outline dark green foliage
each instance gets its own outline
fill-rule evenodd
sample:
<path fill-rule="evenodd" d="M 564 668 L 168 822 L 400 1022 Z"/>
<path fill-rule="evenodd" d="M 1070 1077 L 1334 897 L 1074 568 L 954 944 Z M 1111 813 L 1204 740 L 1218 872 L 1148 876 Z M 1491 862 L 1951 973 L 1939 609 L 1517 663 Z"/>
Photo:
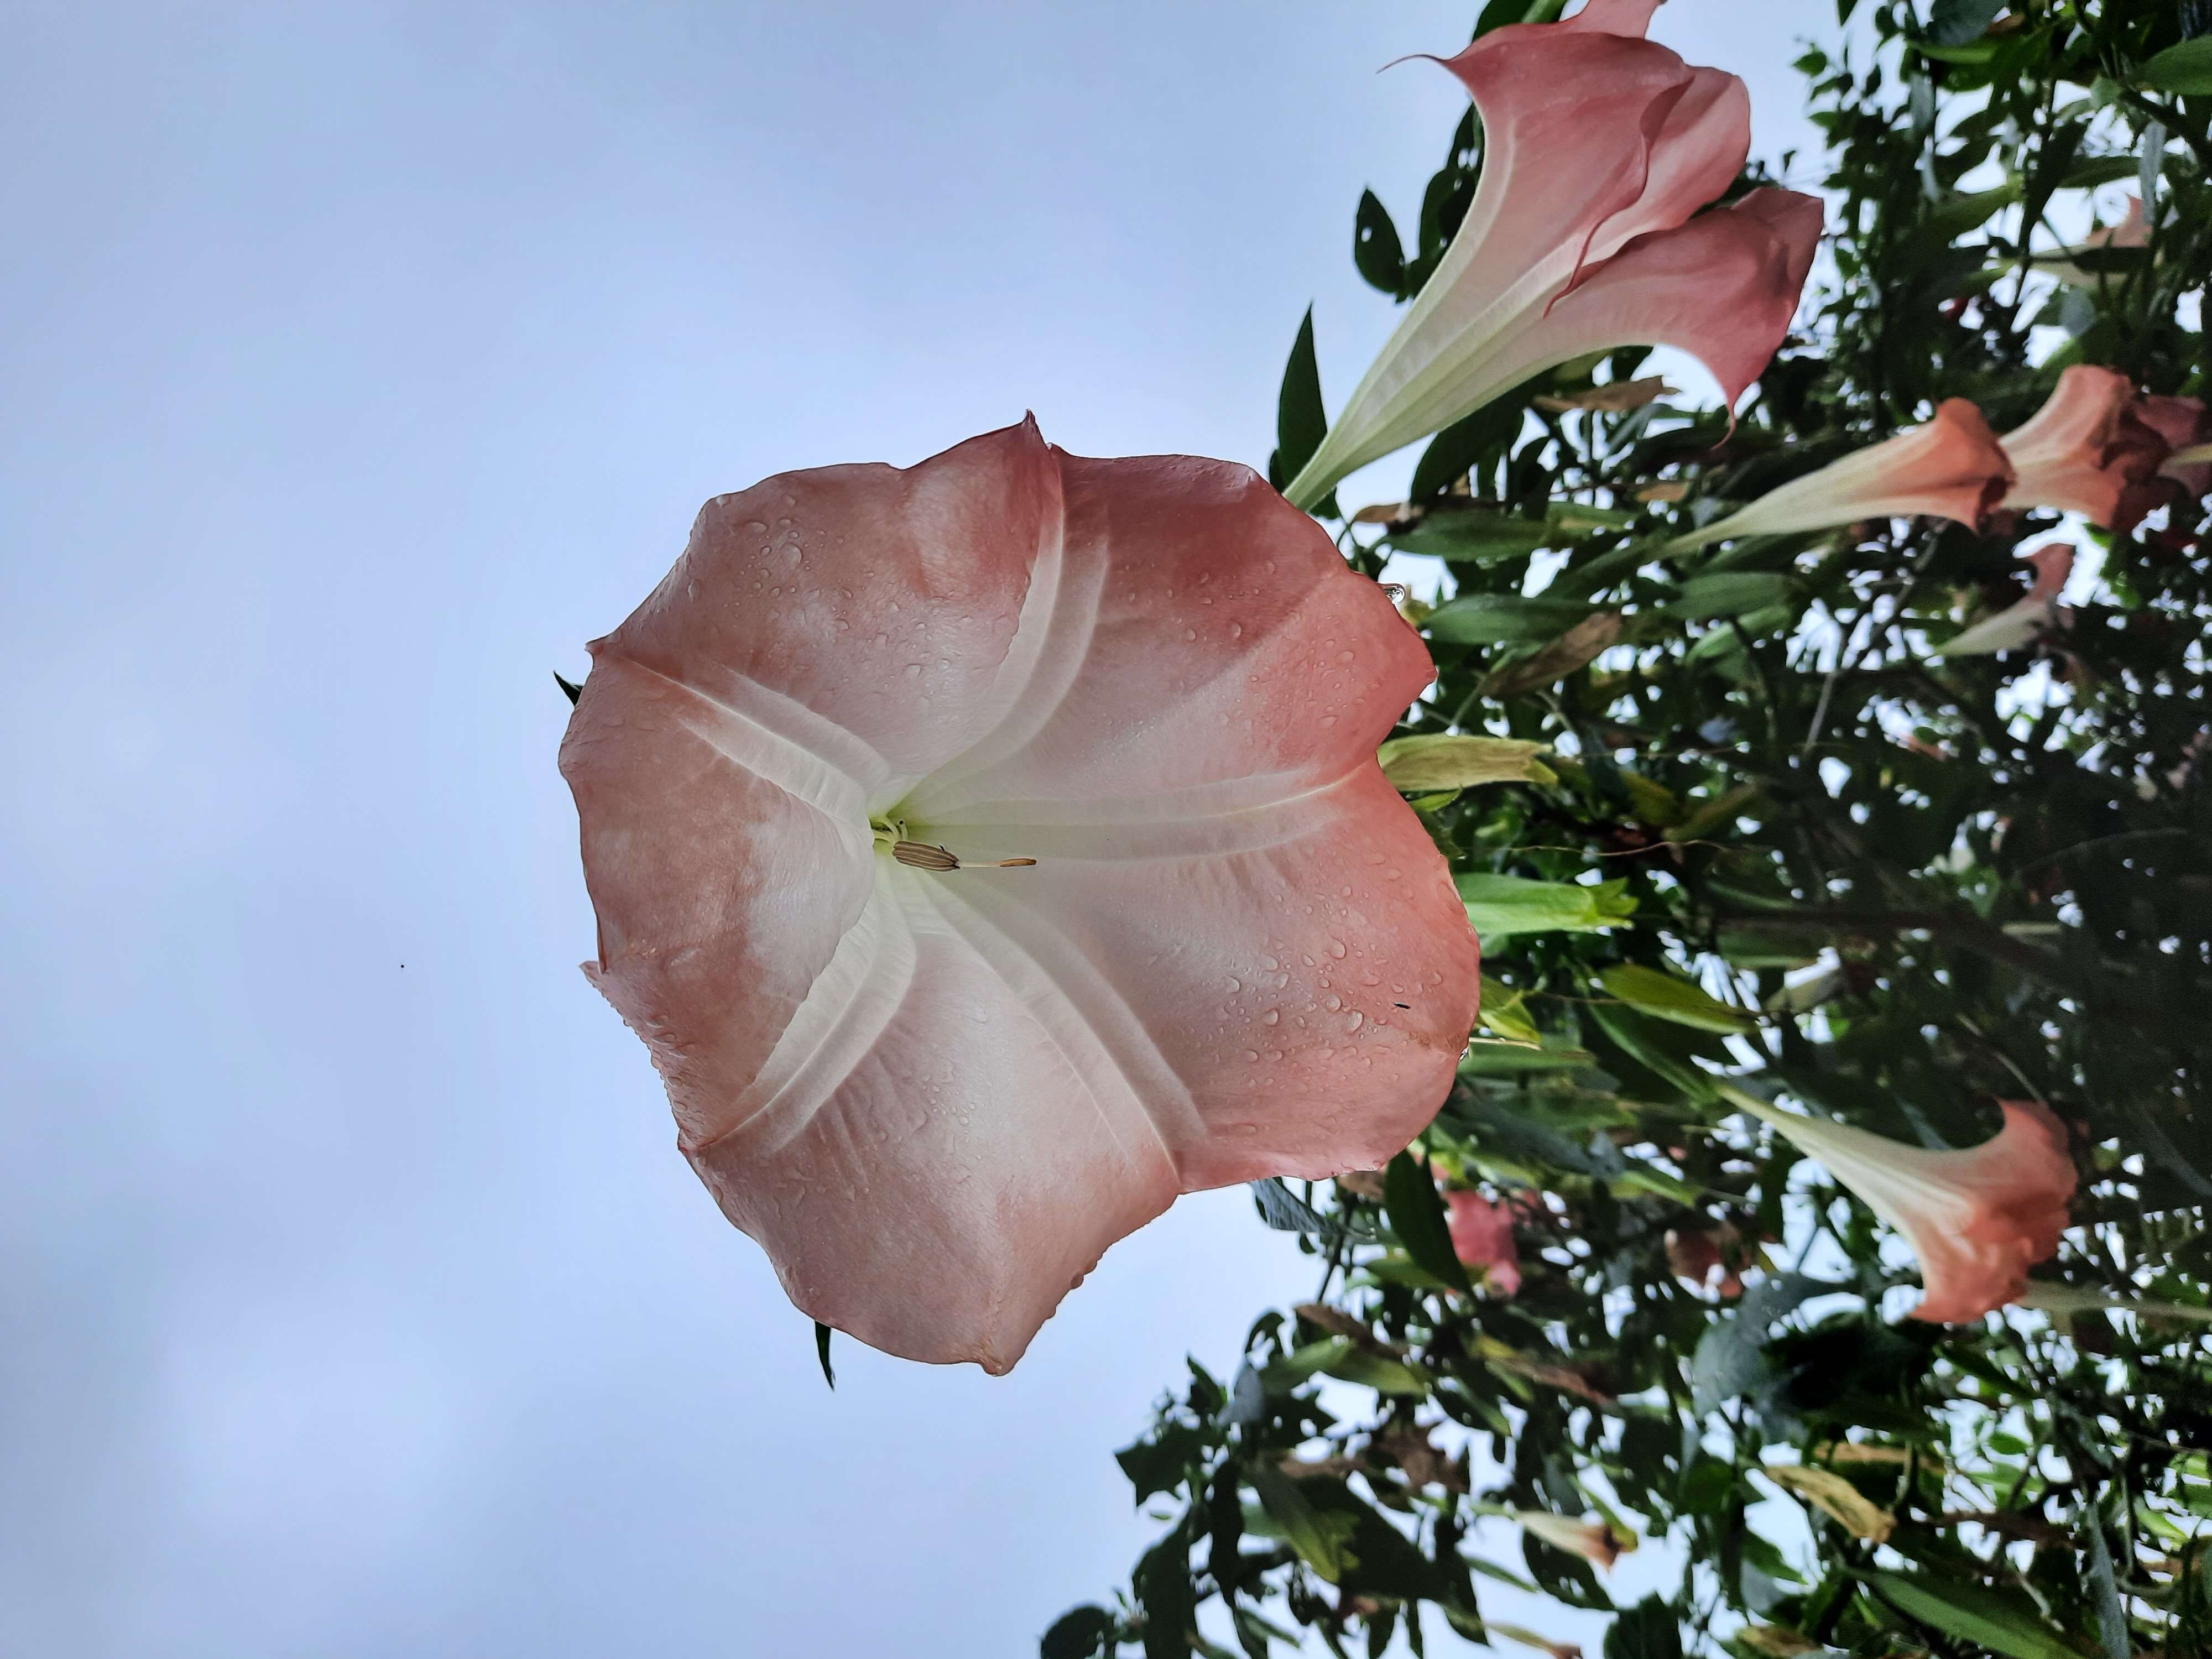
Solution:
<path fill-rule="evenodd" d="M 2212 1368 L 2206 1364 L 2212 1191 L 2212 526 L 2179 489 L 2128 535 L 2086 532 L 2099 583 L 2062 631 L 2002 655 L 1942 658 L 1935 647 L 2027 588 L 2018 555 L 2068 531 L 2050 514 L 2001 514 L 1982 535 L 1930 520 L 1668 550 L 1680 532 L 1966 397 L 2002 433 L 2027 418 L 2071 363 L 2107 365 L 2158 395 L 2212 396 L 2202 307 L 2212 254 L 2212 7 L 2199 0 L 1839 0 L 1861 46 L 1810 48 L 1801 61 L 1827 149 L 1831 263 L 1738 422 L 1669 399 L 1606 410 L 1575 399 L 1645 372 L 1636 349 L 1546 375 L 1432 439 L 1407 500 L 1340 522 L 1346 556 L 1371 574 L 1400 551 L 1443 562 L 1442 602 L 1418 605 L 1440 678 L 1404 727 L 1542 741 L 1553 777 L 1414 801 L 1486 928 L 1486 1030 L 1423 1143 L 1382 1176 L 1256 1193 L 1263 1217 L 1317 1259 L 1315 1300 L 1256 1322 L 1226 1389 L 1201 1369 L 1122 1461 L 1140 1493 L 1166 1502 L 1175 1528 L 1139 1565 L 1130 1610 L 1079 1626 L 1107 1651 L 1227 1653 L 1193 1619 L 1260 1656 L 1305 1633 L 1337 1654 L 1481 1637 L 1481 1579 L 1531 1580 L 1566 1603 L 1607 1610 L 1606 1577 L 1533 1534 L 1513 1567 L 1475 1549 L 1481 1519 L 1528 1510 L 1607 1522 L 1669 1550 L 1680 1585 L 1613 1617 L 1605 1659 L 1812 1653 L 2056 1659 L 2212 1652 Z M 2042 1099 L 2069 1125 L 2080 1176 L 2072 1231 L 2038 1274 L 2045 1304 L 1953 1327 L 1913 1322 L 1911 1253 L 1826 1173 L 1732 1105 L 1715 1081 L 1922 1147 L 1968 1147 L 1999 1127 L 1998 1100 Z M 1437 266 L 1480 176 L 1481 135 L 1470 115 L 1429 188 L 1409 246 L 1371 196 L 1359 204 L 1355 259 L 1374 286 L 1408 299 Z M 1522 1283 L 1511 1297 L 1471 1289 L 1443 1235 L 1437 1180 L 1516 1205 Z M 2150 197 L 2148 246 L 2080 252 L 2094 189 L 2110 223 L 2116 185 Z M 1310 358 L 1285 380 L 1284 453 L 1320 428 Z M 1546 655 L 1571 628 L 1619 628 L 1595 659 Z M 1762 1537 L 1759 1506 L 1796 1504 L 1804 1523 Z M 1524 21 L 1523 0 L 1491 0 L 1481 29 Z"/>

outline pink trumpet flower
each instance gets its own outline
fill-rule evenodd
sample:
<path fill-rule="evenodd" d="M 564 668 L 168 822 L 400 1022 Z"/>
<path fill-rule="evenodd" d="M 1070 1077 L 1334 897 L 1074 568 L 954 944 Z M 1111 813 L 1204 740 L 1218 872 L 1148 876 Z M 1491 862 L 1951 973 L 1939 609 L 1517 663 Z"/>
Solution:
<path fill-rule="evenodd" d="M 2051 396 L 2030 421 L 2000 440 L 2017 476 L 2002 504 L 2010 507 L 2041 507 L 2078 513 L 2091 521 L 2125 535 L 2162 496 L 2154 479 L 2173 447 L 2155 421 L 2144 419 L 2143 400 L 2126 376 L 2104 368 L 2077 364 L 2064 370 Z"/>
<path fill-rule="evenodd" d="M 761 1242 L 800 1310 L 896 1355 L 1006 1370 L 1104 1249 L 1187 1192 L 1278 1174 L 1316 1178 L 1383 1164 L 1426 1123 L 1449 1090 L 1477 1005 L 1477 946 L 1441 855 L 1376 763 L 1376 745 L 1434 673 L 1421 643 L 1379 586 L 1347 568 L 1324 532 L 1242 466 L 1187 457 L 1084 459 L 1048 446 L 1031 421 L 969 441 L 909 470 L 852 465 L 785 474 L 707 503 L 674 569 L 594 653 L 560 757 L 576 799 L 599 950 L 584 971 L 646 1042 L 668 1089 L 684 1152 L 732 1223 Z"/>
<path fill-rule="evenodd" d="M 1946 518 L 1976 529 L 2011 485 L 2014 472 L 2006 453 L 1974 403 L 1954 398 L 1940 404 L 1932 420 L 1854 453 L 1766 493 L 1737 512 L 1677 538 L 1668 545 L 1677 552 L 1736 537 L 1810 532 L 1872 519 L 1925 515 Z"/>
<path fill-rule="evenodd" d="M 2059 250 L 2055 255 L 2040 256 L 2034 262 L 2064 283 L 2078 287 L 2094 289 L 2117 279 L 2115 273 L 2088 270 L 2075 262 L 2074 256 L 2113 249 L 2137 249 L 2148 246 L 2149 230 L 2141 197 L 2130 197 L 2123 218 L 2115 224 L 2092 231 L 2082 242 Z"/>
<path fill-rule="evenodd" d="M 1464 1267 L 1478 1270 L 1486 1288 L 1506 1298 L 1516 1294 L 1522 1280 L 1510 1210 L 1469 1190 L 1453 1190 L 1445 1194 L 1449 1232 L 1455 1255 Z"/>
<path fill-rule="evenodd" d="M 1638 1546 L 1635 1536 L 1606 1522 L 1577 1520 L 1547 1511 L 1512 1510 L 1510 1517 L 1525 1531 L 1558 1549 L 1583 1557 L 1601 1569 L 1609 1569 L 1622 1554 L 1632 1553 Z"/>
<path fill-rule="evenodd" d="M 2153 431 L 2166 447 L 2167 454 L 2160 469 L 2160 477 L 2179 482 L 2185 496 L 2193 501 L 2212 493 L 2212 422 L 2202 400 L 2193 398 L 2146 395 L 2136 400 L 2135 417 Z"/>
<path fill-rule="evenodd" d="M 2001 1101 L 2006 1121 L 1998 1134 L 1972 1149 L 1929 1152 L 1839 1123 L 1778 1109 L 1725 1085 L 1722 1091 L 1735 1105 L 1765 1121 L 1821 1163 L 1910 1243 L 1921 1267 L 1926 1294 L 1912 1316 L 1934 1322 L 1972 1322 L 2022 1295 L 2030 1267 L 2051 1257 L 2067 1224 L 2076 1179 L 2063 1127 L 2045 1105 Z"/>
<path fill-rule="evenodd" d="M 1482 171 L 1467 218 L 1316 453 L 1285 492 L 1296 504 L 1313 507 L 1346 474 L 1471 413 L 1540 371 L 1588 354 L 1638 343 L 1675 345 L 1707 364 L 1731 403 L 1759 375 L 1786 334 L 1819 239 L 1822 211 L 1817 198 L 1765 187 L 1727 207 L 1698 213 L 1739 177 L 1749 147 L 1748 94 L 1738 77 L 1686 63 L 1644 35 L 1658 0 L 1594 0 L 1564 21 L 1500 27 L 1443 64 L 1468 87 L 1486 132 Z"/>
<path fill-rule="evenodd" d="M 2023 561 L 2033 568 L 2036 576 L 2029 593 L 2009 606 L 1973 623 L 1936 651 L 1936 655 L 1948 657 L 1990 654 L 2019 649 L 2029 645 L 2050 629 L 2057 617 L 2056 599 L 2069 577 L 2075 557 L 2075 549 L 2065 544 L 2050 544 L 2024 556 Z"/>

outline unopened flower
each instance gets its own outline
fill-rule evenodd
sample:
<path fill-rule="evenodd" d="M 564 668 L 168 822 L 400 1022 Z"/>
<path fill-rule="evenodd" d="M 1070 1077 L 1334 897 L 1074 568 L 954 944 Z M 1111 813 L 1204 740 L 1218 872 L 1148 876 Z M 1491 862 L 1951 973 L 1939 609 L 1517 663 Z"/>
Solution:
<path fill-rule="evenodd" d="M 2064 370 L 2050 398 L 2027 422 L 2000 441 L 2016 475 L 2001 505 L 2010 507 L 2043 507 L 2078 513 L 2091 521 L 2124 535 L 2161 497 L 2154 479 L 2173 447 L 2141 412 L 2142 403 L 2129 378 L 2111 369 L 2077 364 Z"/>
<path fill-rule="evenodd" d="M 1723 1299 L 1741 1294 L 1743 1282 L 1730 1260 L 1741 1243 L 1735 1226 L 1723 1221 L 1713 1226 L 1670 1230 L 1665 1237 L 1665 1248 L 1670 1272 L 1699 1291 L 1711 1287 Z"/>
<path fill-rule="evenodd" d="M 1546 1511 L 1511 1510 L 1510 1517 L 1527 1532 L 1558 1549 L 1583 1557 L 1602 1569 L 1609 1569 L 1622 1554 L 1632 1553 L 1638 1547 L 1635 1536 L 1604 1521 L 1582 1521 Z"/>
<path fill-rule="evenodd" d="M 1005 1370 L 1105 1249 L 1186 1192 L 1274 1174 L 1316 1178 L 1383 1163 L 1425 1125 L 1449 1087 L 1477 1000 L 1476 946 L 1440 854 L 1375 762 L 1376 744 L 1433 673 L 1422 644 L 1376 585 L 1348 569 L 1324 533 L 1243 467 L 1185 457 L 1089 460 L 1049 447 L 1028 422 L 964 443 L 910 470 L 848 465 L 786 474 L 707 504 L 675 568 L 594 654 L 562 748 L 600 933 L 588 975 L 647 1043 L 668 1088 L 684 1151 L 732 1221 L 762 1242 L 801 1310 L 892 1353 Z"/>
<path fill-rule="evenodd" d="M 1950 398 L 1940 404 L 1932 420 L 1848 455 L 1762 495 L 1739 511 L 1676 538 L 1668 548 L 1676 552 L 1737 537 L 1799 532 L 1829 528 L 1867 520 L 1924 515 L 1943 517 L 1976 529 L 2013 483 L 2013 466 L 1977 405 L 1965 398 Z"/>
<path fill-rule="evenodd" d="M 1735 1088 L 1723 1086 L 1730 1102 L 1768 1122 L 1819 1162 L 1910 1243 L 1921 1267 L 1926 1294 L 1912 1316 L 1937 1323 L 1974 1321 L 2023 1293 L 2029 1267 L 2051 1256 L 2066 1225 L 2076 1179 L 2064 1127 L 2045 1105 L 2001 1101 L 2006 1124 L 1995 1138 L 1967 1150 L 1928 1151 L 1831 1121 L 1781 1109 Z"/>
<path fill-rule="evenodd" d="M 2024 556 L 2023 562 L 2033 568 L 2036 577 L 2029 592 L 2014 604 L 1976 623 L 1936 650 L 1936 655 L 1949 657 L 1990 654 L 2023 648 L 2050 630 L 2057 617 L 2057 598 L 2069 579 L 2076 556 L 2071 545 L 2055 542 Z"/>
<path fill-rule="evenodd" d="M 1493 1203 L 1479 1193 L 1461 1188 L 1446 1193 L 1448 1226 L 1455 1254 L 1463 1265 L 1480 1273 L 1486 1287 L 1502 1297 L 1516 1295 L 1522 1283 L 1510 1208 Z"/>
<path fill-rule="evenodd" d="M 1542 370 L 1590 353 L 1636 343 L 1674 345 L 1706 363 L 1731 403 L 1763 370 L 1786 334 L 1817 244 L 1822 216 L 1818 198 L 1773 188 L 1757 189 L 1727 208 L 1698 213 L 1739 177 L 1749 145 L 1748 93 L 1737 76 L 1691 65 L 1643 36 L 1657 0 L 1594 0 L 1564 21 L 1497 27 L 1445 64 L 1474 97 L 1486 134 L 1482 170 L 1469 210 L 1452 243 L 1316 453 L 1285 492 L 1297 504 L 1314 506 L 1346 475 L 1472 412 Z"/>

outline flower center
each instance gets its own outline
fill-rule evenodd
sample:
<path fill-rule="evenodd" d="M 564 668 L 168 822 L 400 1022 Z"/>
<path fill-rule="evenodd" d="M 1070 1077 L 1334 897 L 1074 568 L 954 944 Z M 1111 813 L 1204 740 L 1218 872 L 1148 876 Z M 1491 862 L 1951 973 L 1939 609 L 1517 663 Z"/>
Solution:
<path fill-rule="evenodd" d="M 888 815 L 871 819 L 874 840 L 878 847 L 887 847 L 894 860 L 910 867 L 944 873 L 964 868 L 1007 868 L 1033 866 L 1038 860 L 1028 857 L 985 861 L 965 861 L 943 846 L 910 839 L 906 820 Z"/>

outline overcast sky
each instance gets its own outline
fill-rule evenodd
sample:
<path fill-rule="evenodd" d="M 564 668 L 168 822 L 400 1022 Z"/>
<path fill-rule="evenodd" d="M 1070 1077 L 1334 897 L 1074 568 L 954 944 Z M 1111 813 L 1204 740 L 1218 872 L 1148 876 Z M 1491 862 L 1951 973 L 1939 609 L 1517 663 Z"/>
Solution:
<path fill-rule="evenodd" d="M 1190 1353 L 1225 1364 L 1256 1311 L 1310 1290 L 1310 1267 L 1234 1193 L 1192 1200 L 1112 1252 L 1006 1379 L 896 1363 L 842 1341 L 835 1395 L 815 1370 L 811 1328 L 684 1166 L 646 1054 L 576 971 L 593 934 L 555 750 L 568 708 L 551 682 L 652 587 L 704 498 L 792 466 L 920 457 L 1034 409 L 1048 438 L 1090 454 L 1185 450 L 1265 464 L 1281 360 L 1310 300 L 1333 408 L 1391 321 L 1348 261 L 1352 205 L 1371 183 L 1407 222 L 1462 106 L 1447 75 L 1388 59 L 1463 43 L 1474 0 L 1144 0 L 1143 3 L 105 4 L 6 2 L 0 68 L 0 1652 L 89 1659 L 707 1654 L 1022 1655 L 1061 1608 L 1111 1589 L 1150 1534 L 1111 1459 Z M 1676 0 L 1658 36 L 1753 81 L 1763 148 L 1802 141 L 1791 40 L 1833 13 L 1762 0 Z"/>

